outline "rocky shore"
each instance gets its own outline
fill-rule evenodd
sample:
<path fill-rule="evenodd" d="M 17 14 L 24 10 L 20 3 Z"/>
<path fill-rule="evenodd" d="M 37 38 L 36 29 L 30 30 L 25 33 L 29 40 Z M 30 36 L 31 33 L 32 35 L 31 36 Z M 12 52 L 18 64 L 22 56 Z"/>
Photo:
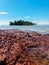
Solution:
<path fill-rule="evenodd" d="M 0 30 L 0 65 L 49 65 L 49 34 L 46 34 L 42 35 L 38 33 L 34 32 L 25 32 L 18 30 Z"/>

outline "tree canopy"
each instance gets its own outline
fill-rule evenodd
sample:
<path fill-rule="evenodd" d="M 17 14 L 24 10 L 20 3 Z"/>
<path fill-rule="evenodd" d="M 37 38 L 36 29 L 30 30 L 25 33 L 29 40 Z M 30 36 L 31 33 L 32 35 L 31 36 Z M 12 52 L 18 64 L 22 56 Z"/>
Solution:
<path fill-rule="evenodd" d="M 36 25 L 36 24 L 28 21 L 20 20 L 16 21 L 16 19 L 13 23 L 11 20 L 10 25 Z"/>

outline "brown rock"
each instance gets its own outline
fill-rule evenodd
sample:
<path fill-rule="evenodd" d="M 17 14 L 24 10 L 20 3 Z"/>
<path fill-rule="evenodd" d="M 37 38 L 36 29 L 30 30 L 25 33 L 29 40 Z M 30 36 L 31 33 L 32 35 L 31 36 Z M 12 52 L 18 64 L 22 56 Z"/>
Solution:
<path fill-rule="evenodd" d="M 49 60 L 49 34 L 42 35 L 38 33 L 34 32 L 25 32 L 18 30 L 0 30 L 0 63 L 3 63 L 3 65 L 4 65 L 4 61 L 5 61 L 5 64 L 8 65 L 46 65 L 47 64 L 48 65 L 49 63 L 48 64 Z"/>

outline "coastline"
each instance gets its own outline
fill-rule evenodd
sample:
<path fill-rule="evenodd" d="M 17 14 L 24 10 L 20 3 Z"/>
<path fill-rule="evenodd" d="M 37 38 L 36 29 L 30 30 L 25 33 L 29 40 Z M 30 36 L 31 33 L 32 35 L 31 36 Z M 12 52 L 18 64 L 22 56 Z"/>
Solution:
<path fill-rule="evenodd" d="M 22 31 L 27 33 L 28 32 L 34 32 L 44 35 L 45 34 L 49 34 L 49 30 L 45 30 L 41 29 L 43 30 L 38 30 L 26 29 L 0 29 L 2 32 L 2 30 L 10 32 L 11 31 L 16 31 L 17 30 Z"/>
<path fill-rule="evenodd" d="M 26 32 L 30 32 L 34 31 L 38 33 L 45 34 L 49 34 L 49 26 L 47 25 L 39 25 L 27 26 L 15 26 L 3 25 L 5 26 L 1 25 L 0 26 L 0 30 L 9 30 L 14 29 L 12 30 L 16 29 L 14 30 L 20 30 Z"/>

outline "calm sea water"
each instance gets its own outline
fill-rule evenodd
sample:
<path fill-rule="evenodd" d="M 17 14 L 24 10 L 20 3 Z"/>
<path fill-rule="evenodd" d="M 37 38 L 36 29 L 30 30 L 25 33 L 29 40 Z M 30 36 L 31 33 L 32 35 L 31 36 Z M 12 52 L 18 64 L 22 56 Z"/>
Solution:
<path fill-rule="evenodd" d="M 18 29 L 24 31 L 34 31 L 42 33 L 46 33 L 44 32 L 49 33 L 49 25 L 39 25 L 27 26 L 11 26 L 7 25 L 9 26 L 4 25 L 0 25 L 0 29 L 2 30 L 11 29 Z"/>

